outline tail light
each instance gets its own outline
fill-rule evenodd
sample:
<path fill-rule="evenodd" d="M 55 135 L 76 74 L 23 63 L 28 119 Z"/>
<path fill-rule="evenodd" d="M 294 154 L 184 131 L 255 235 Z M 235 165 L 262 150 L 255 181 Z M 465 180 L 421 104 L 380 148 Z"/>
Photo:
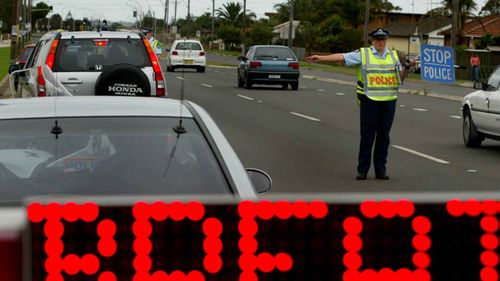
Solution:
<path fill-rule="evenodd" d="M 38 67 L 37 88 L 37 95 L 38 97 L 42 97 L 46 96 L 46 91 L 45 84 L 46 84 L 45 80 L 43 76 L 42 70 L 42 66 L 40 66 Z"/>
<path fill-rule="evenodd" d="M 176 51 L 172 51 L 172 55 L 178 55 L 178 52 Z"/>
<path fill-rule="evenodd" d="M 38 67 L 37 88 L 37 95 L 38 97 L 42 97 L 47 96 L 45 87 L 46 83 L 44 78 L 42 69 L 43 65 Z M 51 47 L 46 59 L 45 64 L 51 69 L 53 69 L 53 66 L 55 58 L 55 54 L 59 43 L 59 39 L 55 39 L 52 43 Z"/>
<path fill-rule="evenodd" d="M 250 61 L 250 68 L 258 68 L 262 66 L 262 63 L 258 61 Z"/>
<path fill-rule="evenodd" d="M 148 40 L 144 38 L 143 39 L 144 45 L 146 46 L 149 57 L 152 64 L 155 75 L 156 87 L 156 96 L 159 97 L 164 96 L 166 95 L 166 91 L 164 78 L 160 67 L 159 61 L 150 44 Z"/>
<path fill-rule="evenodd" d="M 199 54 L 199 56 L 204 56 L 205 54 L 205 52 L 201 51 Z"/>
<path fill-rule="evenodd" d="M 299 63 L 295 62 L 290 62 L 289 64 L 288 62 L 288 67 L 294 69 L 299 69 Z"/>

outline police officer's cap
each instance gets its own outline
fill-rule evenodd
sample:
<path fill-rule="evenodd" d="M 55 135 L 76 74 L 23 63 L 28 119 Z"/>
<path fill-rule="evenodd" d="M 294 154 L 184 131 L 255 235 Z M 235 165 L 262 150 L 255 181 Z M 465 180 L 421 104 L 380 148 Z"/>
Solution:
<path fill-rule="evenodd" d="M 386 30 L 382 28 L 378 28 L 374 30 L 369 34 L 369 35 L 374 38 L 387 38 L 389 34 L 390 33 Z"/>
<path fill-rule="evenodd" d="M 153 32 L 153 29 L 146 27 L 142 27 L 141 26 L 140 31 L 145 34 L 152 32 Z"/>

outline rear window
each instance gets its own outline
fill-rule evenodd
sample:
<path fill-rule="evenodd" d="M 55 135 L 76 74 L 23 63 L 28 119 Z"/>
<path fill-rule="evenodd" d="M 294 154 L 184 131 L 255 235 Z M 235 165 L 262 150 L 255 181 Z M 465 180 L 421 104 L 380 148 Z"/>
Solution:
<path fill-rule="evenodd" d="M 231 194 L 230 188 L 217 160 L 206 139 L 193 119 L 183 119 L 182 125 L 188 132 L 178 135 L 172 129 L 179 124 L 179 118 L 155 117 L 96 117 L 92 118 L 58 118 L 57 121 L 62 131 L 57 138 L 52 132 L 56 119 L 5 120 L 0 122 L 0 204 L 19 204 L 24 197 L 29 196 L 61 194 L 72 195 L 117 195 L 172 194 L 180 195 L 195 194 Z"/>
<path fill-rule="evenodd" d="M 32 52 L 34 48 L 35 47 L 26 47 L 28 48 L 24 49 L 20 57 L 20 61 L 25 62 L 26 62 L 28 58 Z"/>
<path fill-rule="evenodd" d="M 56 54 L 56 58 L 54 66 L 54 71 L 65 72 L 69 72 L 102 71 L 105 67 L 117 64 L 126 63 L 141 67 L 152 66 L 149 57 L 143 43 L 140 39 L 92 39 L 75 39 L 72 41 L 69 39 L 64 39 L 60 41 Z"/>
<path fill-rule="evenodd" d="M 201 45 L 199 43 L 195 42 L 180 42 L 176 45 L 175 50 L 197 50 L 201 51 L 202 49 Z"/>
<path fill-rule="evenodd" d="M 255 54 L 255 59 L 262 60 L 285 60 L 289 61 L 296 60 L 294 55 L 292 51 L 290 49 L 284 48 L 265 47 L 263 48 L 256 48 Z"/>

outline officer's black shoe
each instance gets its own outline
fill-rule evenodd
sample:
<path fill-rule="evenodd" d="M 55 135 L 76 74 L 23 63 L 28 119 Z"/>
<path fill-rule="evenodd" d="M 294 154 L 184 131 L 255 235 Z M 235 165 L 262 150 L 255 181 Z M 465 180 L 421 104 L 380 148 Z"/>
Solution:
<path fill-rule="evenodd" d="M 375 178 L 381 180 L 389 180 L 389 176 L 385 173 L 379 173 L 381 174 L 376 174 Z"/>
<path fill-rule="evenodd" d="M 358 173 L 356 177 L 356 180 L 366 180 L 367 176 L 367 173 L 363 173 L 359 172 Z"/>

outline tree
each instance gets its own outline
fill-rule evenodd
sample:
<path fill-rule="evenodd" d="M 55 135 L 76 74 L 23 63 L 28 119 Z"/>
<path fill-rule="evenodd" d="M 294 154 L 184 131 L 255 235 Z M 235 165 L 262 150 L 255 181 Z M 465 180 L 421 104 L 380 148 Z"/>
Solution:
<path fill-rule="evenodd" d="M 54 30 L 54 29 L 58 29 L 60 28 L 62 23 L 62 19 L 61 15 L 57 14 L 55 14 L 51 16 L 49 22 L 50 28 Z"/>
<path fill-rule="evenodd" d="M 480 14 L 483 15 L 500 15 L 500 0 L 488 0 L 484 7 L 481 9 Z"/>
<path fill-rule="evenodd" d="M 226 46 L 229 47 L 239 44 L 241 42 L 240 35 L 240 29 L 232 25 L 226 24 L 224 24 L 219 27 L 216 31 L 216 35 L 223 40 Z"/>
<path fill-rule="evenodd" d="M 13 8 L 12 4 L 13 4 L 12 0 L 0 0 L 0 7 L 2 7 L 0 10 L 0 19 L 3 23 L 3 27 L 0 29 L 0 33 L 10 33 L 10 29 L 12 25 L 12 8 Z"/>
<path fill-rule="evenodd" d="M 37 23 L 39 19 L 42 19 L 46 17 L 50 11 L 50 6 L 43 2 L 39 2 L 32 8 L 32 12 L 31 14 L 33 23 Z"/>
<path fill-rule="evenodd" d="M 457 28 L 458 34 L 457 33 L 458 38 L 457 43 L 458 45 L 462 45 L 466 42 L 465 37 L 463 32 L 463 28 L 467 19 L 473 16 L 473 15 L 472 11 L 476 10 L 476 6 L 477 6 L 474 0 L 458 0 L 459 4 L 458 24 Z M 448 9 L 452 12 L 453 5 L 453 0 L 443 0 L 443 6 Z"/>
<path fill-rule="evenodd" d="M 231 24 L 236 27 L 243 27 L 243 8 L 239 2 L 228 2 L 230 3 L 223 4 L 223 8 L 216 9 L 217 17 L 222 22 L 226 24 Z M 254 20 L 256 18 L 256 14 L 252 12 L 246 14 L 246 20 L 245 18 L 247 24 L 251 24 Z"/>
<path fill-rule="evenodd" d="M 264 19 L 261 19 L 253 24 L 251 27 L 247 37 L 248 42 L 245 42 L 245 45 L 268 44 L 270 44 L 274 36 L 273 32 L 268 20 Z"/>

